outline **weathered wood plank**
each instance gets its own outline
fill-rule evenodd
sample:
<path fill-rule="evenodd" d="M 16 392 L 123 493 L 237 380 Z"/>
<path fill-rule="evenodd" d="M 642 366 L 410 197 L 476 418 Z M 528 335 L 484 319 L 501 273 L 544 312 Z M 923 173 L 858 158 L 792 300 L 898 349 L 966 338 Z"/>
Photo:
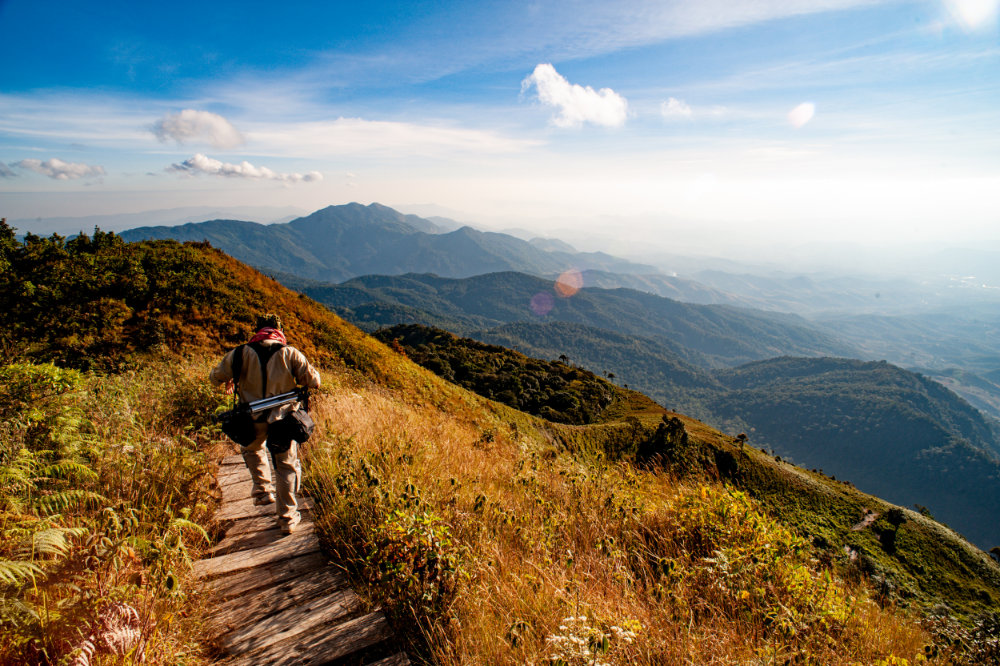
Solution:
<path fill-rule="evenodd" d="M 256 618 L 253 624 L 233 632 L 223 638 L 220 643 L 227 654 L 238 655 L 264 649 L 283 640 L 306 633 L 316 627 L 326 627 L 335 624 L 362 609 L 362 602 L 351 589 L 340 589 L 321 596 L 302 600 L 297 604 L 263 618 Z"/>
<path fill-rule="evenodd" d="M 368 664 L 365 666 L 410 666 L 411 662 L 405 652 L 401 652 Z"/>
<path fill-rule="evenodd" d="M 388 623 L 381 613 L 371 613 L 332 627 L 322 625 L 314 628 L 308 635 L 302 634 L 294 638 L 269 645 L 267 648 L 240 655 L 223 663 L 235 666 L 267 664 L 271 666 L 285 666 L 323 664 L 369 648 L 391 637 L 392 633 Z"/>
<path fill-rule="evenodd" d="M 223 458 L 219 463 L 220 467 L 231 466 L 245 463 L 242 454 L 233 454 Z"/>
<path fill-rule="evenodd" d="M 256 567 L 292 558 L 297 556 L 319 551 L 319 541 L 311 531 L 297 532 L 269 545 L 247 551 L 243 551 L 200 560 L 193 564 L 192 571 L 196 578 L 208 578 L 244 569 Z"/>
<path fill-rule="evenodd" d="M 262 547 L 276 542 L 285 538 L 272 519 L 269 529 L 249 532 L 228 536 L 207 552 L 208 557 L 216 557 Z M 297 527 L 296 534 L 314 533 L 314 526 L 312 521 L 304 520 Z"/>
<path fill-rule="evenodd" d="M 231 520 L 237 520 L 265 515 L 275 515 L 275 504 L 271 504 L 259 506 L 254 505 L 252 499 L 248 498 L 221 506 L 215 515 L 215 519 L 220 522 Z M 300 512 L 304 510 L 311 510 L 314 505 L 313 501 L 309 498 L 300 498 L 299 505 Z"/>
<path fill-rule="evenodd" d="M 247 476 L 236 479 L 230 483 L 220 484 L 220 489 L 222 493 L 222 504 L 224 505 L 252 497 L 253 484 L 252 480 Z"/>
<path fill-rule="evenodd" d="M 226 538 L 234 537 L 240 535 L 255 532 L 266 531 L 275 528 L 277 524 L 274 513 L 264 516 L 258 516 L 239 520 L 227 521 L 225 532 Z M 303 520 L 306 520 L 307 514 L 303 512 Z"/>
<path fill-rule="evenodd" d="M 223 600 L 241 596 L 258 589 L 272 587 L 307 574 L 317 569 L 328 565 L 328 558 L 321 553 L 313 553 L 279 562 L 260 566 L 251 570 L 244 570 L 223 575 L 204 584 L 211 588 L 216 598 Z"/>
<path fill-rule="evenodd" d="M 217 627 L 216 634 L 222 635 L 240 627 L 247 618 L 260 619 L 279 612 L 305 601 L 339 590 L 348 590 L 353 595 L 346 576 L 334 568 L 327 566 L 314 571 L 304 572 L 299 576 L 270 586 L 251 591 L 230 599 L 214 607 L 206 619 Z"/>

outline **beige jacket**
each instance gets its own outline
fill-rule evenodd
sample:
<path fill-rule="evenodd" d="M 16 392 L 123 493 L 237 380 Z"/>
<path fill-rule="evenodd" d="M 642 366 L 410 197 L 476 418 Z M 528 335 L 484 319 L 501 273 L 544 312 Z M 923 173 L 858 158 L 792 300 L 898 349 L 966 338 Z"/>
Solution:
<path fill-rule="evenodd" d="M 239 397 L 242 402 L 248 402 L 294 390 L 298 385 L 310 388 L 320 388 L 321 381 L 319 373 L 308 361 L 302 352 L 291 346 L 286 346 L 271 356 L 267 366 L 267 386 L 265 392 L 262 382 L 260 362 L 257 353 L 248 345 L 243 348 L 242 376 L 239 382 Z M 218 365 L 211 372 L 209 378 L 214 384 L 222 384 L 232 379 L 232 362 L 235 349 L 226 354 Z M 267 422 L 273 422 L 299 407 L 300 403 L 296 402 L 271 410 L 267 418 Z M 264 340 L 262 345 L 279 344 L 276 340 Z"/>

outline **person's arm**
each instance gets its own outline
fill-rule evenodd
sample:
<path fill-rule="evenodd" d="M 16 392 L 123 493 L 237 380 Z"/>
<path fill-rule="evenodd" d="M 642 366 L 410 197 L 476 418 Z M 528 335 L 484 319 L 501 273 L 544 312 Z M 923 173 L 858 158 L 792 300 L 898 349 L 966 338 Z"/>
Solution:
<path fill-rule="evenodd" d="M 292 348 L 293 353 L 290 360 L 290 368 L 296 380 L 297 384 L 313 389 L 319 389 L 322 381 L 319 373 L 308 361 L 302 351 Z"/>
<path fill-rule="evenodd" d="M 232 350 L 225 354 L 218 365 L 210 372 L 209 377 L 210 381 L 216 385 L 227 383 L 233 380 L 232 367 L 233 355 L 236 350 Z"/>

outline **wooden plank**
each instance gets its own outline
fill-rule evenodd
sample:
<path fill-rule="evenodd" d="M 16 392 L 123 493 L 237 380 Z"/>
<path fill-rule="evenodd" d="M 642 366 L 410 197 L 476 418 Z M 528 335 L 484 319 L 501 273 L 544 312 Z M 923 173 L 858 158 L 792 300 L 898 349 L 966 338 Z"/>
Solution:
<path fill-rule="evenodd" d="M 220 522 L 264 515 L 274 515 L 275 511 L 274 504 L 258 506 L 254 505 L 251 498 L 227 504 L 222 505 L 215 515 L 215 519 Z"/>
<path fill-rule="evenodd" d="M 196 561 L 191 569 L 196 578 L 207 578 L 272 563 L 313 552 L 319 551 L 319 541 L 311 531 L 306 532 L 297 532 L 269 545 L 251 550 L 233 553 Z"/>
<path fill-rule="evenodd" d="M 225 468 L 225 470 L 221 470 L 216 474 L 216 483 L 221 486 L 242 479 L 250 478 L 249 470 L 244 467 L 241 468 L 237 467 Z"/>
<path fill-rule="evenodd" d="M 244 460 L 242 454 L 233 454 L 223 458 L 219 463 L 220 467 L 237 465 L 239 464 L 243 464 Z"/>
<path fill-rule="evenodd" d="M 273 513 L 268 515 L 242 519 L 229 522 L 225 532 L 226 538 L 234 537 L 240 535 L 255 532 L 266 531 L 275 528 L 277 524 L 275 515 Z M 305 521 L 308 514 L 303 513 L 303 521 Z"/>
<path fill-rule="evenodd" d="M 223 505 L 246 499 L 252 497 L 253 481 L 248 477 L 231 483 L 224 484 L 220 484 L 220 489 L 222 493 L 222 503 Z"/>
<path fill-rule="evenodd" d="M 251 570 L 244 570 L 223 575 L 205 584 L 212 589 L 214 596 L 221 600 L 242 596 L 258 589 L 272 587 L 310 573 L 328 565 L 328 558 L 321 553 L 313 553 L 279 562 L 261 566 Z"/>
<path fill-rule="evenodd" d="M 325 626 L 314 627 L 309 633 L 275 643 L 265 648 L 238 656 L 223 663 L 233 666 L 255 666 L 261 664 L 272 666 L 289 666 L 319 664 L 324 664 L 370 648 L 390 638 L 392 633 L 389 625 L 382 614 L 375 612 L 331 627 Z"/>
<path fill-rule="evenodd" d="M 302 600 L 297 604 L 263 618 L 256 618 L 254 623 L 231 633 L 223 638 L 220 643 L 226 653 L 232 655 L 239 655 L 261 650 L 281 641 L 306 633 L 316 627 L 328 627 L 361 610 L 363 604 L 352 589 L 340 589 L 320 596 Z"/>
<path fill-rule="evenodd" d="M 271 504 L 259 506 L 254 505 L 252 499 L 248 498 L 221 506 L 215 515 L 215 519 L 220 522 L 231 520 L 238 520 L 258 516 L 275 514 L 275 504 Z M 299 511 L 311 510 L 314 506 L 312 499 L 299 497 Z"/>
<path fill-rule="evenodd" d="M 243 594 L 215 606 L 207 616 L 207 620 L 218 628 L 215 634 L 220 635 L 246 625 L 247 618 L 257 619 L 269 616 L 306 601 L 339 590 L 345 590 L 356 597 L 355 593 L 349 587 L 348 581 L 345 575 L 332 567 L 326 566 L 316 570 L 302 573 L 300 576 Z"/>
<path fill-rule="evenodd" d="M 269 529 L 254 531 L 228 536 L 207 552 L 207 556 L 212 558 L 224 555 L 266 546 L 284 538 L 279 528 L 272 519 Z M 314 533 L 314 526 L 312 522 L 304 520 L 297 526 L 296 534 Z"/>
<path fill-rule="evenodd" d="M 411 663 L 406 652 L 400 652 L 398 653 L 371 663 L 365 666 L 410 666 Z"/>

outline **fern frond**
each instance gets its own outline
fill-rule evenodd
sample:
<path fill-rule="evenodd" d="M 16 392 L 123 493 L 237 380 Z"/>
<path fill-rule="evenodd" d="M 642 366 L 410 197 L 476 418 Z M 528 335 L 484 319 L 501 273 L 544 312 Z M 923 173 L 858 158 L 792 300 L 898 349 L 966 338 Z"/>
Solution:
<path fill-rule="evenodd" d="M 9 628 L 17 629 L 27 625 L 37 623 L 39 617 L 34 608 L 21 599 L 10 597 L 0 596 L 0 626 L 4 626 L 5 630 Z"/>
<path fill-rule="evenodd" d="M 210 542 L 211 540 L 206 530 L 200 525 L 194 522 L 184 518 L 176 518 L 171 521 L 170 528 L 177 528 L 181 529 L 185 528 L 190 529 L 201 535 L 206 542 Z"/>
<path fill-rule="evenodd" d="M 39 475 L 43 477 L 72 480 L 77 482 L 84 481 L 96 481 L 99 475 L 93 470 L 84 464 L 73 461 L 65 460 L 45 467 L 39 470 Z"/>
<path fill-rule="evenodd" d="M 37 576 L 44 576 L 44 572 L 38 565 L 33 562 L 27 561 L 17 561 L 0 559 L 0 584 L 19 586 L 30 579 L 34 581 Z"/>
<path fill-rule="evenodd" d="M 37 497 L 32 505 L 41 513 L 50 515 L 64 511 L 70 508 L 91 504 L 107 503 L 108 499 L 92 491 L 81 489 L 69 489 Z"/>
<path fill-rule="evenodd" d="M 83 536 L 87 533 L 87 529 L 82 527 L 65 528 L 61 527 L 53 527 L 40 530 L 31 535 L 29 543 L 25 544 L 24 549 L 25 556 L 35 559 L 42 557 L 50 557 L 58 560 L 67 554 L 72 546 L 70 538 Z"/>

